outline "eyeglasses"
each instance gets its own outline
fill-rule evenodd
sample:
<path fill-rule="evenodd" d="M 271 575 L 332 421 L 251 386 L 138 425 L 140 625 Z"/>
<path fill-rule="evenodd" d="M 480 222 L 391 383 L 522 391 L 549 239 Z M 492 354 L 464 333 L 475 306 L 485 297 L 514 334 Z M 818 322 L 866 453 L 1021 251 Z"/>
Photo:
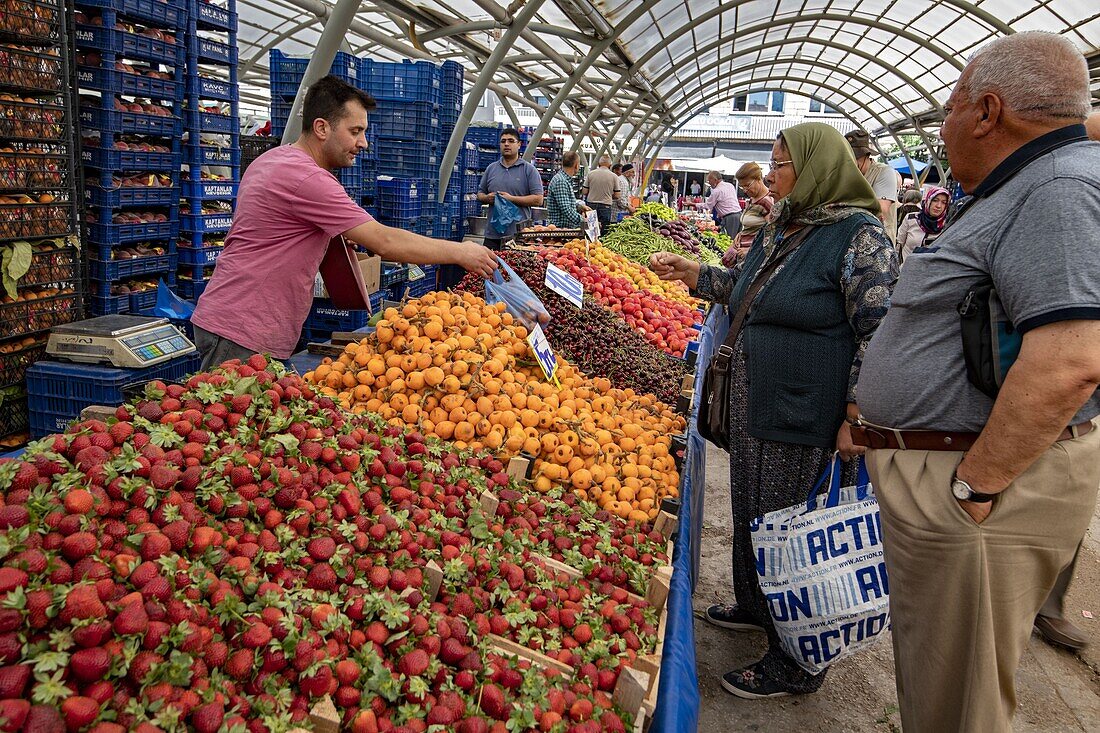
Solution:
<path fill-rule="evenodd" d="M 793 164 L 793 160 L 779 161 L 773 160 L 769 160 L 770 169 L 775 170 L 787 165 Z"/>

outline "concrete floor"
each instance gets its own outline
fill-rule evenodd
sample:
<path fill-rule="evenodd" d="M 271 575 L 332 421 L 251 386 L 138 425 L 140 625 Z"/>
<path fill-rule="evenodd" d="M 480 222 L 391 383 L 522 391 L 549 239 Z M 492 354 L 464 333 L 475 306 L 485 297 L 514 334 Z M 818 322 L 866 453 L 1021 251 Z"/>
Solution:
<path fill-rule="evenodd" d="M 861 732 L 896 732 L 901 730 L 894 684 L 892 647 L 887 636 L 870 650 L 835 665 L 818 694 L 761 701 L 748 701 L 735 698 L 720 687 L 720 674 L 758 660 L 764 651 L 763 635 L 738 633 L 713 627 L 701 619 L 702 611 L 713 602 L 732 602 L 728 456 L 708 444 L 706 494 L 700 574 L 694 599 L 697 664 L 701 697 L 699 733 L 727 733 L 732 731 Z M 1100 731 L 1100 516 L 1094 516 L 1067 600 L 1067 615 L 1091 637 L 1091 645 L 1078 655 L 1046 644 L 1034 633 L 1017 675 L 1019 704 L 1014 729 L 1019 733 Z M 1082 611 L 1095 614 L 1095 620 L 1085 617 Z"/>

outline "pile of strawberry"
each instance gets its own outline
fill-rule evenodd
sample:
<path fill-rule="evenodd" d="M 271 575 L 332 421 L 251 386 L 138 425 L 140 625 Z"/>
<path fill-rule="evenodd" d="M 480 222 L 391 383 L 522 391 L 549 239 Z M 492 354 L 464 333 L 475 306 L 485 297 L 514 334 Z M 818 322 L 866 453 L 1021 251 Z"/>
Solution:
<path fill-rule="evenodd" d="M 110 424 L 89 420 L 29 446 L 22 460 L 0 462 L 0 731 L 278 732 L 309 725 L 307 714 L 320 697 L 331 695 L 346 729 L 359 732 L 448 730 L 469 733 L 529 730 L 588 732 L 625 730 L 630 717 L 614 708 L 609 697 L 622 666 L 655 646 L 655 610 L 626 592 L 641 587 L 645 567 L 662 556 L 660 538 L 610 515 L 593 516 L 570 494 L 555 498 L 511 491 L 499 460 L 466 454 L 365 416 L 350 416 L 277 364 L 257 357 L 190 378 L 186 385 L 150 384 L 143 398 L 119 409 Z M 563 661 L 575 670 L 570 677 L 495 653 L 490 634 L 505 636 Z M 544 569 L 531 553 L 587 557 L 586 578 L 579 583 Z M 424 567 L 432 560 L 445 570 L 440 596 L 428 599 Z M 485 517 L 478 500 L 487 487 L 503 496 L 497 514 Z M 617 567 L 616 553 L 630 561 Z"/>

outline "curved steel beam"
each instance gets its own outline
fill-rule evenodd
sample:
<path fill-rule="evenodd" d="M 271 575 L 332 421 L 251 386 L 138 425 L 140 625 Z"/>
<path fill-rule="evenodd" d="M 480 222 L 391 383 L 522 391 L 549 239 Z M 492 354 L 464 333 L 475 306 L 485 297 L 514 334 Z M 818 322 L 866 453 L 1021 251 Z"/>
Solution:
<path fill-rule="evenodd" d="M 725 45 L 733 43 L 740 37 L 770 30 L 780 26 L 805 22 L 834 21 L 855 24 L 890 32 L 921 47 L 927 48 L 961 71 L 964 65 L 956 56 L 943 50 L 937 45 L 903 28 L 872 19 L 835 13 L 815 13 L 794 16 L 781 22 L 767 21 L 742 28 L 737 28 L 733 33 L 714 40 L 698 50 L 698 54 L 708 53 Z M 629 76 L 641 72 L 646 64 L 666 47 L 662 44 L 653 46 L 635 62 L 620 78 L 620 83 L 610 89 L 606 97 L 602 99 L 589 117 L 594 120 L 603 112 L 603 100 L 616 94 Z M 700 24 L 750 0 L 728 0 L 674 31 L 670 38 L 690 31 Z M 661 74 L 660 80 L 651 82 L 656 86 L 671 74 L 673 66 Z M 886 63 L 881 65 L 890 68 Z"/>
<path fill-rule="evenodd" d="M 315 24 L 323 21 L 323 16 L 315 16 L 296 25 L 278 35 L 273 37 L 272 40 L 263 45 L 255 54 L 242 65 L 239 70 L 239 78 L 243 79 L 245 76 L 249 74 L 259 59 L 265 56 L 278 44 L 290 38 L 295 34 Z"/>
<path fill-rule="evenodd" d="M 545 0 L 528 0 L 498 43 L 480 73 L 463 106 L 444 155 L 440 164 L 439 179 L 438 202 L 444 200 L 453 165 L 477 104 L 487 89 L 495 73 L 526 25 L 535 15 Z M 548 113 L 553 116 L 554 110 Z"/>

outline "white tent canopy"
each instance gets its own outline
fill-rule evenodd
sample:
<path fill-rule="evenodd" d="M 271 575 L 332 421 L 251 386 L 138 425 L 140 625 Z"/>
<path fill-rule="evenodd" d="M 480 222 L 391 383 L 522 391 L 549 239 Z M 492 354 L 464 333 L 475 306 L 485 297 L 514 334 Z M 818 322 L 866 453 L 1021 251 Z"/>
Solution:
<path fill-rule="evenodd" d="M 707 172 L 716 170 L 726 175 L 733 175 L 747 161 L 738 161 L 722 155 L 713 158 L 703 159 L 676 159 L 672 160 L 673 169 L 678 172 Z"/>

